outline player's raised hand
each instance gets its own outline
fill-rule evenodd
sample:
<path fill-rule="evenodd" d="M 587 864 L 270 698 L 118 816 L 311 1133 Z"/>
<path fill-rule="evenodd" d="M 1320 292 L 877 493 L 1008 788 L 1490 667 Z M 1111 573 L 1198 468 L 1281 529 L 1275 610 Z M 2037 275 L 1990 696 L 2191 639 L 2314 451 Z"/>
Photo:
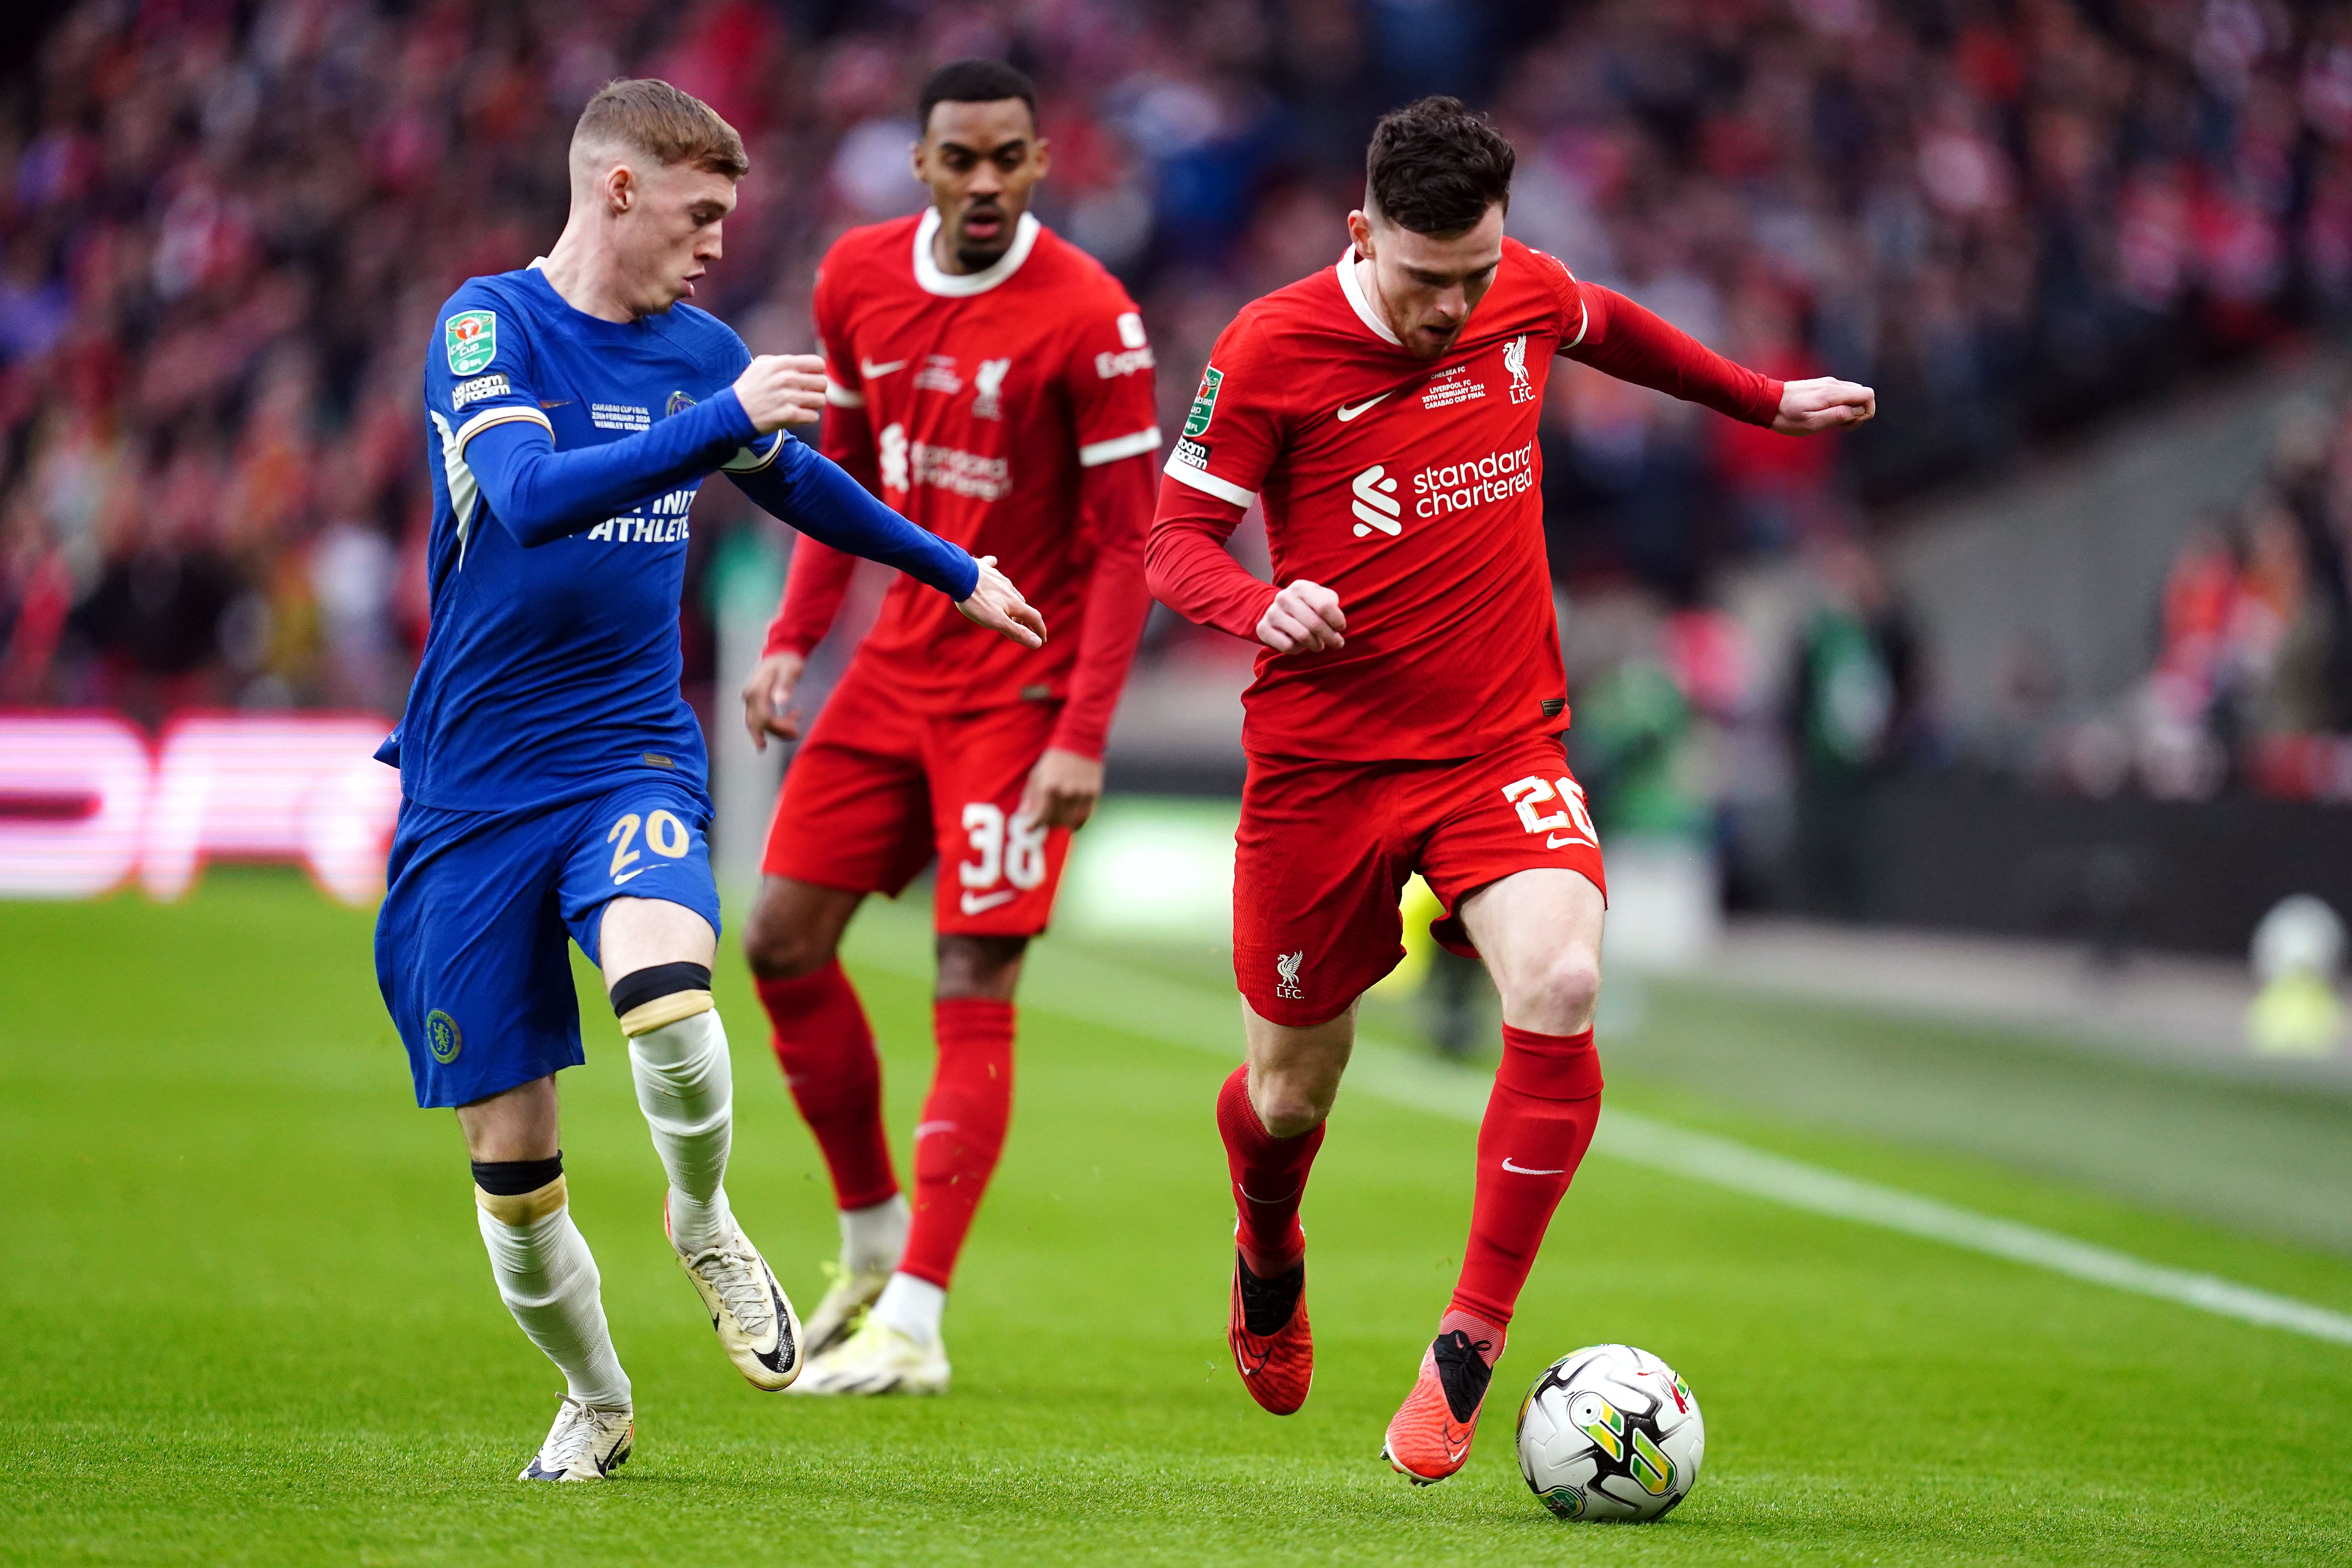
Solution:
<path fill-rule="evenodd" d="M 1102 794 L 1105 773 L 1103 762 L 1071 751 L 1050 747 L 1044 752 L 1029 775 L 1015 816 L 1049 828 L 1078 828 L 1088 820 Z"/>
<path fill-rule="evenodd" d="M 762 657 L 747 679 L 741 690 L 746 727 L 757 750 L 763 752 L 770 735 L 786 741 L 796 739 L 800 732 L 801 714 L 789 704 L 805 666 L 805 658 L 798 653 L 780 652 Z"/>
<path fill-rule="evenodd" d="M 1256 626 L 1256 637 L 1261 643 L 1281 655 L 1343 647 L 1346 620 L 1336 592 L 1321 584 L 1300 578 L 1282 587 Z"/>
<path fill-rule="evenodd" d="M 824 366 L 820 355 L 757 355 L 732 385 L 757 430 L 763 435 L 785 426 L 814 424 L 824 405 Z"/>
<path fill-rule="evenodd" d="M 996 631 L 1030 649 L 1041 647 L 1047 633 L 1042 616 L 1027 603 L 1018 590 L 995 566 L 995 556 L 978 557 L 979 579 L 971 595 L 955 604 L 959 611 L 974 623 Z"/>
<path fill-rule="evenodd" d="M 1780 407 L 1770 427 L 1777 433 L 1802 436 L 1859 425 L 1875 416 L 1875 390 L 1831 376 L 1786 383 Z"/>

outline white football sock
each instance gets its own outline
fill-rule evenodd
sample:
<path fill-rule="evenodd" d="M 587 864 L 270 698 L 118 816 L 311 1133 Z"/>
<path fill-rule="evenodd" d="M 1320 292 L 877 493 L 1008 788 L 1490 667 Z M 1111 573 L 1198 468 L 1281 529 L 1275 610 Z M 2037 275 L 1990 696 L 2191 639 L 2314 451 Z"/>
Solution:
<path fill-rule="evenodd" d="M 730 1232 L 731 1220 L 722 1182 L 731 1141 L 731 1073 L 727 1039 L 718 1012 L 706 1005 L 700 1010 L 629 1037 L 629 1054 L 637 1098 L 670 1184 L 668 1212 L 672 1237 L 677 1249 L 688 1256 L 720 1244 Z"/>
<path fill-rule="evenodd" d="M 896 1194 L 882 1202 L 859 1209 L 840 1211 L 839 1219 L 845 1264 L 853 1273 L 893 1268 L 902 1256 L 910 1222 L 910 1212 L 903 1194 Z"/>
<path fill-rule="evenodd" d="M 630 1383 L 617 1360 L 601 1303 L 599 1273 L 589 1247 L 570 1217 L 562 1176 L 537 1192 L 515 1197 L 493 1197 L 477 1189 L 478 1223 L 499 1292 L 522 1331 L 565 1375 L 570 1394 L 587 1405 L 626 1408 L 631 1403 Z"/>
<path fill-rule="evenodd" d="M 946 1290 L 929 1281 L 901 1272 L 893 1274 L 871 1310 L 872 1318 L 902 1332 L 921 1345 L 931 1345 L 940 1342 Z"/>

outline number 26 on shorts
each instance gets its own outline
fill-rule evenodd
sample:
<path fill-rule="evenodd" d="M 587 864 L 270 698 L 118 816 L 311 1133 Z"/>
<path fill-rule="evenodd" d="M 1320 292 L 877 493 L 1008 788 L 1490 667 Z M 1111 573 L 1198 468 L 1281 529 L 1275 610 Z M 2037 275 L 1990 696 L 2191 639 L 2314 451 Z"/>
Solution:
<path fill-rule="evenodd" d="M 1547 847 L 1557 848 L 1580 841 L 1597 845 L 1598 838 L 1589 814 L 1583 788 L 1571 778 L 1564 776 L 1550 781 L 1529 775 L 1502 787 L 1501 794 L 1514 806 L 1526 833 L 1547 835 Z M 1540 808 L 1552 804 L 1559 808 L 1545 814 Z"/>

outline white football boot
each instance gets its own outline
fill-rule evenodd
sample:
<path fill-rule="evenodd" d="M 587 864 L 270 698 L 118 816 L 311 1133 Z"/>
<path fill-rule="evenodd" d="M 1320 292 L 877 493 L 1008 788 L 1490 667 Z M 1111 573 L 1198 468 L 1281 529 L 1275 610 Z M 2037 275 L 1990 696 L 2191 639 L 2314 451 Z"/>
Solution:
<path fill-rule="evenodd" d="M 807 1353 L 813 1362 L 845 1341 L 860 1326 L 868 1309 L 876 1302 L 893 1274 L 892 1266 L 886 1264 L 866 1269 L 854 1269 L 845 1262 L 826 1262 L 821 1266 L 829 1281 L 829 1288 L 805 1322 Z"/>
<path fill-rule="evenodd" d="M 804 1365 L 802 1326 L 790 1302 L 760 1252 L 730 1219 L 729 1237 L 720 1246 L 690 1255 L 673 1249 L 701 1298 L 725 1352 L 745 1379 L 762 1391 L 778 1391 L 792 1385 Z M 666 1205 L 665 1233 L 669 1233 Z"/>
<path fill-rule="evenodd" d="M 951 1370 L 941 1342 L 925 1344 L 868 1314 L 856 1331 L 832 1350 L 811 1358 L 808 1371 L 792 1389 L 797 1394 L 856 1395 L 908 1394 L 942 1394 L 948 1391 Z"/>
<path fill-rule="evenodd" d="M 631 1457 L 634 1436 L 633 1412 L 628 1408 L 605 1409 L 590 1406 L 567 1395 L 563 1398 L 557 1417 L 539 1453 L 517 1479 L 524 1481 L 591 1482 L 603 1480 Z"/>

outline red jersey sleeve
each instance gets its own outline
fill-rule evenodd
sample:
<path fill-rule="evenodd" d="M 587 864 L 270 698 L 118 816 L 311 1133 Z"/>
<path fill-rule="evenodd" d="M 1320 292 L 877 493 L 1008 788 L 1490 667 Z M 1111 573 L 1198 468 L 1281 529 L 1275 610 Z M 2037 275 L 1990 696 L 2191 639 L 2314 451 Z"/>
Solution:
<path fill-rule="evenodd" d="M 819 435 L 819 450 L 875 494 L 880 494 L 875 443 L 855 370 L 856 355 L 841 329 L 839 300 L 828 283 L 832 268 L 820 269 L 812 307 L 821 352 L 825 363 L 826 406 Z M 780 607 L 768 630 L 763 652 L 807 654 L 824 638 L 845 601 L 856 564 L 856 557 L 803 535 L 795 543 Z"/>
<path fill-rule="evenodd" d="M 1137 455 L 1156 457 L 1161 438 L 1157 424 L 1154 361 L 1140 314 L 1122 292 L 1112 292 L 1076 327 L 1065 372 L 1079 466 L 1091 468 Z"/>
<path fill-rule="evenodd" d="M 1150 603 L 1141 563 L 1152 502 L 1151 468 L 1160 446 L 1152 355 L 1140 315 L 1123 293 L 1113 293 L 1076 327 L 1065 374 L 1080 472 L 1081 521 L 1097 549 L 1087 589 L 1084 630 L 1068 681 L 1066 700 L 1050 742 L 1055 748 L 1099 759 Z"/>
<path fill-rule="evenodd" d="M 1276 587 L 1249 574 L 1225 552 L 1224 544 L 1256 496 L 1286 438 L 1284 416 L 1277 396 L 1280 372 L 1252 314 L 1229 325 L 1214 347 L 1168 464 L 1146 555 L 1146 574 L 1153 595 L 1195 622 L 1254 640 L 1257 623 L 1276 595 Z"/>
<path fill-rule="evenodd" d="M 1769 426 L 1779 410 L 1784 384 L 1732 362 L 1629 299 L 1608 289 L 1576 279 L 1556 258 L 1542 258 L 1557 274 L 1555 285 L 1562 300 L 1561 353 L 1616 377 L 1704 405 L 1750 425 Z"/>

